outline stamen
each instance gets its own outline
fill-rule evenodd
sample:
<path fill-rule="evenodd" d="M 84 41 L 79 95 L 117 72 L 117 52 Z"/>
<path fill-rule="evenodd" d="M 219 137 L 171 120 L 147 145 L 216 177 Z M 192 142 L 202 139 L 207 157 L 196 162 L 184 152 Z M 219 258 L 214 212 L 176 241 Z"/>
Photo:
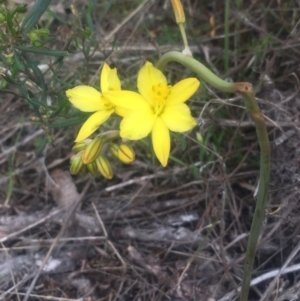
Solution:
<path fill-rule="evenodd" d="M 170 86 L 165 86 L 160 83 L 152 87 L 154 102 L 154 111 L 156 115 L 159 115 L 163 110 L 164 109 L 167 98 L 170 93 Z"/>

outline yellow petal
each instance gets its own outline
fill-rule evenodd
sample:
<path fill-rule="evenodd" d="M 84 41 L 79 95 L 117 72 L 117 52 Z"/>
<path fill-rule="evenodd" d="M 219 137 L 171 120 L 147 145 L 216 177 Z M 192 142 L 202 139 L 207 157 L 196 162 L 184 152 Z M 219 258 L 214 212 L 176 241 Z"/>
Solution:
<path fill-rule="evenodd" d="M 106 92 L 105 94 L 105 98 L 106 98 L 113 104 L 121 110 L 121 109 L 125 109 L 130 111 L 137 110 L 148 110 L 151 108 L 147 101 L 139 94 L 135 92 L 122 90 L 123 91 L 114 91 Z"/>
<path fill-rule="evenodd" d="M 117 107 L 116 105 L 115 109 L 115 113 L 120 116 L 123 117 L 129 113 L 132 112 L 127 109 L 121 107 Z"/>
<path fill-rule="evenodd" d="M 132 140 L 136 140 L 141 139 L 147 136 L 151 131 L 155 118 L 155 116 L 152 110 L 143 110 L 141 111 L 133 111 L 124 117 L 120 125 L 120 134 L 122 138 L 126 138 Z"/>
<path fill-rule="evenodd" d="M 109 89 L 109 85 L 108 80 L 109 74 L 111 69 L 107 63 L 103 63 L 105 64 L 103 65 L 100 77 L 100 85 L 102 93 L 108 91 Z"/>
<path fill-rule="evenodd" d="M 152 65 L 152 63 L 148 62 L 145 63 L 145 64 L 140 70 L 138 75 L 137 84 L 138 89 L 141 95 L 152 105 L 154 100 L 152 96 L 153 92 L 152 87 L 158 85 L 167 86 L 167 80 L 163 73 Z"/>
<path fill-rule="evenodd" d="M 170 134 L 168 128 L 164 122 L 159 116 L 155 121 L 153 126 L 152 133 L 152 142 L 154 151 L 156 155 L 156 156 L 164 168 L 167 165 L 170 151 Z"/>
<path fill-rule="evenodd" d="M 80 85 L 66 91 L 66 94 L 69 99 L 70 102 L 77 108 L 82 111 L 87 112 L 92 112 L 100 110 L 104 108 L 104 104 L 101 100 L 101 93 L 94 88 L 89 86 L 81 85 Z"/>
<path fill-rule="evenodd" d="M 104 63 L 101 74 L 100 80 L 100 84 L 102 93 L 105 92 L 112 90 L 121 90 L 121 83 L 119 78 L 118 77 L 116 68 L 112 69 L 105 63 Z"/>
<path fill-rule="evenodd" d="M 83 140 L 87 138 L 98 129 L 98 127 L 108 119 L 113 112 L 113 110 L 101 110 L 91 115 L 86 121 L 81 128 L 75 141 L 76 142 L 82 141 Z"/>
<path fill-rule="evenodd" d="M 185 104 L 180 103 L 174 106 L 170 106 L 166 107 L 160 116 L 163 120 L 168 128 L 172 131 L 177 132 L 184 132 L 188 131 L 194 127 L 197 123 L 191 115 L 191 113 L 189 107 Z"/>
<path fill-rule="evenodd" d="M 172 87 L 166 103 L 167 106 L 174 105 L 185 102 L 186 101 L 195 93 L 198 88 L 200 84 L 199 80 L 195 78 L 189 78 L 182 80 L 176 84 Z"/>
<path fill-rule="evenodd" d="M 109 90 L 121 90 L 121 83 L 119 77 L 118 79 L 117 70 L 116 68 L 113 69 L 111 69 L 108 76 Z"/>

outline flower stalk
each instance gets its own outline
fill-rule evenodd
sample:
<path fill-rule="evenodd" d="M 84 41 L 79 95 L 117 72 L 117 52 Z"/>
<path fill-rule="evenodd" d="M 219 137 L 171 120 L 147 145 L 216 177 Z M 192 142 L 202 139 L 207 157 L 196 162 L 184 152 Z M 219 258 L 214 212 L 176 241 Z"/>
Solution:
<path fill-rule="evenodd" d="M 180 0 L 171 0 L 171 2 L 173 9 L 175 17 L 176 23 L 178 24 L 183 41 L 184 47 L 184 49 L 182 53 L 187 56 L 191 56 L 192 58 L 192 53 L 188 45 L 188 42 L 185 30 L 185 21 L 186 21 L 184 12 L 183 7 Z"/>
<path fill-rule="evenodd" d="M 270 173 L 270 145 L 264 117 L 255 99 L 252 84 L 246 82 L 232 83 L 227 82 L 221 79 L 202 64 L 193 58 L 186 56 L 179 52 L 172 51 L 163 55 L 160 59 L 157 65 L 158 69 L 163 70 L 169 62 L 177 62 L 183 65 L 193 71 L 204 81 L 215 88 L 223 92 L 238 93 L 242 95 L 246 106 L 254 122 L 261 152 L 260 155 L 260 170 L 258 192 L 256 205 L 250 231 L 249 236 L 244 266 L 244 270 L 241 293 L 240 294 L 240 301 L 247 301 L 250 287 L 251 278 L 257 245 L 264 215 L 268 193 Z"/>

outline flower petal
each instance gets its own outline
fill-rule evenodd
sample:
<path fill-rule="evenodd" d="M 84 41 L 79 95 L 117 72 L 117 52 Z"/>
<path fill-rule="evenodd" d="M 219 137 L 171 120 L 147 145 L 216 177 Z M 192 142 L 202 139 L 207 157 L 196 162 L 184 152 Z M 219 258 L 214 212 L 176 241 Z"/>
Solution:
<path fill-rule="evenodd" d="M 105 97 L 113 104 L 117 107 L 118 107 L 129 110 L 129 111 L 138 110 L 149 110 L 150 106 L 146 100 L 139 94 L 135 92 L 122 90 L 123 91 L 110 91 L 105 93 Z"/>
<path fill-rule="evenodd" d="M 82 111 L 87 112 L 92 112 L 100 110 L 104 108 L 104 104 L 101 100 L 101 93 L 94 88 L 89 86 L 81 85 L 80 85 L 66 91 L 66 94 L 69 99 L 70 102 L 77 108 Z"/>
<path fill-rule="evenodd" d="M 154 151 L 156 155 L 156 156 L 164 168 L 167 165 L 170 151 L 170 134 L 168 128 L 164 122 L 159 116 L 155 121 L 153 126 L 152 133 L 152 142 Z"/>
<path fill-rule="evenodd" d="M 117 69 L 115 68 L 113 69 L 111 69 L 109 73 L 108 78 L 109 90 L 121 90 L 121 83 L 119 78 L 117 74 Z"/>
<path fill-rule="evenodd" d="M 109 89 L 109 85 L 108 80 L 109 74 L 111 69 L 107 63 L 103 63 L 105 64 L 103 65 L 100 77 L 100 85 L 102 93 L 108 91 Z"/>
<path fill-rule="evenodd" d="M 82 126 L 79 132 L 75 141 L 76 142 L 82 141 L 83 140 L 87 138 L 98 129 L 98 127 L 108 119 L 113 112 L 113 110 L 100 110 L 102 111 L 98 111 L 90 116 Z"/>
<path fill-rule="evenodd" d="M 152 110 L 147 110 L 133 111 L 124 117 L 120 125 L 120 134 L 122 138 L 126 138 L 132 140 L 136 140 L 141 139 L 147 136 L 151 131 L 155 120 L 155 116 Z"/>
<path fill-rule="evenodd" d="M 152 96 L 153 92 L 152 87 L 157 85 L 160 84 L 163 86 L 167 86 L 167 80 L 163 73 L 152 65 L 152 63 L 148 62 L 146 62 L 144 66 L 140 69 L 138 76 L 137 82 L 137 86 L 140 93 L 149 103 L 151 105 L 152 105 L 154 100 Z"/>
<path fill-rule="evenodd" d="M 115 113 L 120 116 L 122 117 L 126 117 L 124 116 L 131 112 L 130 110 L 120 107 L 117 106 L 113 109 L 115 109 Z"/>
<path fill-rule="evenodd" d="M 188 78 L 183 80 L 182 80 L 176 84 L 172 87 L 166 103 L 167 106 L 175 105 L 186 101 L 195 93 L 198 88 L 200 84 L 199 80 L 195 78 Z"/>
<path fill-rule="evenodd" d="M 101 74 L 100 79 L 100 84 L 102 93 L 105 92 L 112 90 L 121 90 L 121 83 L 119 78 L 118 77 L 116 68 L 112 69 L 107 65 L 109 64 L 104 63 Z"/>
<path fill-rule="evenodd" d="M 197 124 L 193 117 L 192 118 L 191 113 L 189 107 L 185 104 L 180 103 L 174 106 L 170 106 L 166 107 L 160 116 L 163 120 L 168 128 L 172 131 L 177 132 L 184 132 L 188 131 L 193 128 Z"/>

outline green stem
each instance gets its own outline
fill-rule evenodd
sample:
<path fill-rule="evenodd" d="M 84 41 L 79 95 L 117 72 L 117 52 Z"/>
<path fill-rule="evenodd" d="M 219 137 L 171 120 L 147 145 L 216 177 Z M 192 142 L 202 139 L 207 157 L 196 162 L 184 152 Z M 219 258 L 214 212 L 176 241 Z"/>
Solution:
<path fill-rule="evenodd" d="M 247 247 L 244 269 L 241 293 L 240 296 L 240 301 L 247 301 L 250 287 L 251 278 L 257 245 L 264 216 L 264 215 L 268 193 L 270 173 L 270 145 L 264 117 L 255 99 L 254 93 L 252 92 L 242 93 L 246 105 L 255 123 L 256 131 L 261 151 L 260 158 L 260 175 L 259 179 L 257 201 L 251 226 Z"/>
<path fill-rule="evenodd" d="M 221 79 L 212 72 L 209 69 L 192 57 L 186 56 L 179 52 L 174 51 L 170 51 L 162 56 L 157 64 L 157 69 L 163 70 L 168 63 L 174 61 L 179 63 L 198 74 L 200 78 L 217 89 L 225 92 L 229 92 L 234 93 L 238 91 L 234 83 L 227 82 Z"/>
<path fill-rule="evenodd" d="M 182 54 L 182 53 L 172 51 L 163 55 L 160 59 L 157 65 L 158 69 L 163 70 L 167 63 L 174 61 L 180 63 L 196 73 L 201 79 L 215 88 L 224 92 L 239 93 L 243 96 L 245 104 L 255 124 L 256 131 L 261 152 L 260 155 L 260 173 L 257 200 L 249 236 L 244 267 L 242 286 L 240 297 L 240 301 L 247 301 L 250 287 L 250 284 L 257 244 L 264 216 L 264 214 L 268 193 L 270 170 L 270 145 L 264 117 L 255 99 L 253 89 L 251 84 L 246 82 L 236 83 L 229 83 L 221 79 L 202 64 L 193 58 Z"/>

